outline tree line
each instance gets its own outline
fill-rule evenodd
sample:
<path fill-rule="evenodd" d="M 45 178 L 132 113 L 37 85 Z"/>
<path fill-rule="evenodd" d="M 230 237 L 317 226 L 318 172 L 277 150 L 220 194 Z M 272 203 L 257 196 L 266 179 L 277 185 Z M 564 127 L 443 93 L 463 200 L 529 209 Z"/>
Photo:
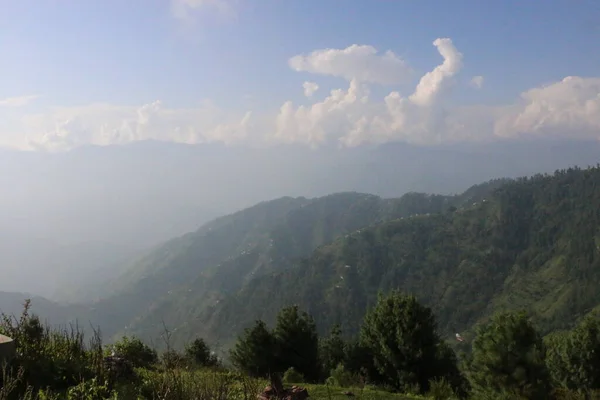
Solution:
<path fill-rule="evenodd" d="M 393 291 L 385 295 L 380 294 L 377 303 L 365 316 L 357 338 L 346 339 L 338 324 L 324 337 L 318 336 L 314 319 L 296 306 L 284 307 L 279 314 L 272 330 L 260 319 L 240 336 L 230 354 L 231 361 L 235 367 L 252 376 L 265 377 L 275 374 L 291 375 L 299 382 L 324 382 L 342 386 L 356 386 L 362 382 L 383 387 L 391 391 L 424 394 L 440 393 L 457 398 L 494 399 L 508 399 L 591 398 L 592 393 L 600 388 L 600 319 L 595 315 L 589 315 L 571 330 L 558 332 L 542 337 L 525 311 L 498 312 L 477 328 L 475 336 L 462 343 L 463 350 L 456 354 L 452 348 L 437 332 L 437 324 L 431 309 L 419 303 L 415 296 Z"/>

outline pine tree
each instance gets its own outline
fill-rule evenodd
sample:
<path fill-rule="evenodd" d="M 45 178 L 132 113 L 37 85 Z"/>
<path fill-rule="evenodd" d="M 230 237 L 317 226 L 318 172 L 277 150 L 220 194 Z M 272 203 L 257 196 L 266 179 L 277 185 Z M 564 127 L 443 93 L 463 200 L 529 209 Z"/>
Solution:
<path fill-rule="evenodd" d="M 346 344 L 342 336 L 341 326 L 337 324 L 332 327 L 329 335 L 321 340 L 319 344 L 319 355 L 321 360 L 322 372 L 328 377 L 332 370 L 336 368 L 341 363 L 345 363 L 346 353 Z"/>
<path fill-rule="evenodd" d="M 475 393 L 481 395 L 504 395 L 509 394 L 515 398 L 540 399 L 548 398 L 549 390 L 547 370 L 545 364 L 545 347 L 540 336 L 524 312 L 505 312 L 494 315 L 487 325 L 479 328 L 473 344 L 472 358 L 468 364 L 470 382 Z"/>
<path fill-rule="evenodd" d="M 384 296 L 380 295 L 376 306 L 366 314 L 362 327 L 360 337 L 361 345 L 371 350 L 377 370 L 386 380 L 388 384 L 400 390 L 405 390 L 418 386 L 422 392 L 428 391 L 430 379 L 447 375 L 454 377 L 458 375 L 456 363 L 449 359 L 442 362 L 439 357 L 448 357 L 448 348 L 441 348 L 442 344 L 436 332 L 436 323 L 431 309 L 420 304 L 414 296 L 404 295 L 394 290 L 388 295 Z M 442 370 L 441 365 L 450 370 Z"/>
<path fill-rule="evenodd" d="M 282 372 L 277 370 L 276 348 L 277 349 L 275 338 L 262 320 L 257 320 L 252 328 L 247 328 L 239 338 L 233 349 L 231 350 L 230 355 L 233 365 L 250 375 L 260 377 L 265 377 L 274 372 Z"/>
<path fill-rule="evenodd" d="M 300 312 L 297 306 L 291 306 L 282 309 L 277 317 L 277 322 L 273 333 L 277 342 L 278 353 L 277 353 L 279 369 L 284 371 L 291 367 L 295 369 L 305 377 L 309 381 L 317 381 L 320 375 L 320 367 L 318 351 L 318 336 L 316 326 L 312 317 L 305 312 Z"/>

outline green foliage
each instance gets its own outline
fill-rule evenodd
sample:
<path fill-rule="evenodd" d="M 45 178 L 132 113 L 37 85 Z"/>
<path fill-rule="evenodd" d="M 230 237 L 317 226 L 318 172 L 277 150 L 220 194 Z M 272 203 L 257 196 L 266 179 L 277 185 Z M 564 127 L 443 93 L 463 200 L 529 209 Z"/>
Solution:
<path fill-rule="evenodd" d="M 193 342 L 186 346 L 185 353 L 187 359 L 191 361 L 194 365 L 199 366 L 206 367 L 210 367 L 218 365 L 218 359 L 216 355 L 212 353 L 209 347 L 206 343 L 203 338 L 196 338 Z"/>
<path fill-rule="evenodd" d="M 521 312 L 505 312 L 494 315 L 490 321 L 479 329 L 473 344 L 472 358 L 468 364 L 469 371 L 468 376 L 475 393 L 479 396 L 492 395 L 498 396 L 504 393 L 509 393 L 517 398 L 538 399 L 547 399 L 550 391 L 549 378 L 545 364 L 545 347 L 541 338 L 525 313 Z"/>
<path fill-rule="evenodd" d="M 346 343 L 342 337 L 341 329 L 339 325 L 334 325 L 331 330 L 330 335 L 319 340 L 319 355 L 321 362 L 321 368 L 324 373 L 329 373 L 340 364 L 346 362 Z"/>
<path fill-rule="evenodd" d="M 318 381 L 320 374 L 319 367 L 318 342 L 319 344 L 316 326 L 313 319 L 308 313 L 299 311 L 298 306 L 290 306 L 282 309 L 277 317 L 277 322 L 273 334 L 277 343 L 278 370 L 285 370 L 290 367 L 294 368 L 310 381 Z"/>
<path fill-rule="evenodd" d="M 581 390 L 600 389 L 600 321 L 597 316 L 591 315 L 585 318 L 574 328 L 570 331 L 557 332 L 550 335 L 545 339 L 547 350 L 546 364 L 556 387 L 574 390 Z"/>
<path fill-rule="evenodd" d="M 263 321 L 256 321 L 254 327 L 246 329 L 230 353 L 231 360 L 236 367 L 245 372 L 254 376 L 265 377 L 274 373 L 283 374 L 288 368 L 293 368 L 309 380 L 314 382 L 320 378 L 319 341 L 314 321 L 310 315 L 305 312 L 300 312 L 297 306 L 291 306 L 282 309 L 277 317 L 277 324 L 271 333 Z"/>
<path fill-rule="evenodd" d="M 13 382 L 17 385 L 14 389 L 14 393 L 24 396 L 27 391 L 36 391 L 42 388 L 51 387 L 57 390 L 63 390 L 85 379 L 96 377 L 103 378 L 102 362 L 102 346 L 99 336 L 95 335 L 86 347 L 84 336 L 77 326 L 72 326 L 68 329 L 51 329 L 48 325 L 43 325 L 37 316 L 30 314 L 30 301 L 26 300 L 23 311 L 19 318 L 2 314 L 0 324 L 0 332 L 14 339 L 17 347 L 16 356 L 7 367 L 4 376 L 19 376 Z"/>
<path fill-rule="evenodd" d="M 236 309 L 229 311 L 229 301 L 236 301 L 236 294 L 241 290 L 253 287 L 249 283 L 257 277 L 280 271 L 286 266 L 295 264 L 299 258 L 308 257 L 316 248 L 367 226 L 416 214 L 441 213 L 453 204 L 460 205 L 478 198 L 491 190 L 489 184 L 460 196 L 431 195 L 420 193 L 409 193 L 399 199 L 383 199 L 374 195 L 359 193 L 338 193 L 314 199 L 296 198 L 284 198 L 262 203 L 236 213 L 219 218 L 196 231 L 166 243 L 139 260 L 119 282 L 115 296 L 97 303 L 95 312 L 104 331 L 113 334 L 114 327 L 128 326 L 128 332 L 145 338 L 156 337 L 163 318 L 169 326 L 177 329 L 173 336 L 173 344 L 181 347 L 183 338 L 198 334 L 210 341 L 218 339 L 222 343 L 232 339 L 240 332 L 230 327 L 249 326 L 256 318 L 272 323 L 274 318 L 253 317 L 238 324 L 240 316 Z M 294 302 L 277 303 L 273 317 L 281 307 Z M 268 302 L 270 289 L 260 294 Z M 113 311 L 117 306 L 120 311 L 116 316 Z M 218 315 L 213 312 L 215 308 L 219 310 Z"/>
<path fill-rule="evenodd" d="M 397 389 L 408 392 L 409 387 L 418 386 L 420 392 L 426 392 L 429 388 L 429 383 L 431 379 L 444 376 L 455 376 L 457 372 L 455 363 L 439 359 L 447 354 L 439 350 L 441 342 L 436 330 L 436 323 L 431 309 L 420 304 L 414 296 L 404 295 L 393 290 L 389 295 L 381 295 L 375 307 L 366 314 L 360 335 L 361 343 L 372 352 L 375 365 L 388 384 Z"/>
<path fill-rule="evenodd" d="M 239 338 L 237 343 L 230 353 L 230 358 L 234 366 L 251 376 L 264 377 L 273 372 L 277 361 L 275 353 L 277 350 L 277 345 L 276 340 L 263 321 L 258 320 L 252 328 L 247 328 Z"/>
<path fill-rule="evenodd" d="M 109 389 L 108 383 L 100 384 L 95 377 L 88 381 L 84 381 L 68 389 L 67 396 L 67 400 L 109 400 L 111 399 L 118 400 L 117 393 Z"/>
<path fill-rule="evenodd" d="M 436 378 L 430 381 L 429 390 L 427 396 L 433 400 L 447 400 L 451 399 L 456 398 L 453 388 L 449 381 L 442 377 L 443 378 Z"/>
<path fill-rule="evenodd" d="M 221 337 L 226 337 L 231 326 L 245 326 L 257 318 L 271 324 L 281 306 L 296 304 L 312 313 L 321 335 L 327 333 L 334 324 L 340 324 L 346 336 L 358 334 L 364 314 L 377 300 L 377 293 L 397 289 L 412 294 L 435 312 L 441 335 L 448 337 L 458 331 L 469 337 L 475 325 L 484 321 L 496 311 L 527 308 L 541 333 L 570 327 L 590 309 L 600 304 L 600 251 L 600 213 L 596 206 L 600 201 L 600 168 L 559 170 L 553 175 L 542 175 L 494 184 L 488 192 L 485 187 L 462 198 L 461 203 L 447 202 L 458 209 L 452 213 L 442 212 L 383 221 L 343 235 L 314 251 L 311 256 L 293 264 L 282 262 L 282 270 L 257 275 L 238 291 L 220 301 L 210 319 L 210 331 Z"/>
<path fill-rule="evenodd" d="M 342 363 L 339 363 L 336 368 L 330 370 L 330 375 L 327 380 L 327 384 L 342 387 L 348 387 L 355 386 L 359 385 L 360 381 L 359 376 L 346 369 Z"/>
<path fill-rule="evenodd" d="M 290 368 L 286 370 L 283 376 L 283 382 L 289 384 L 295 384 L 304 383 L 305 380 L 304 375 L 297 371 L 294 367 L 290 367 Z"/>
<path fill-rule="evenodd" d="M 346 373 L 372 384 L 388 384 L 398 390 L 442 393 L 448 385 L 461 397 L 469 390 L 456 367 L 457 359 L 452 348 L 473 352 L 463 357 L 475 398 L 549 398 L 551 382 L 557 399 L 591 395 L 599 383 L 599 323 L 589 316 L 573 329 L 550 335 L 543 344 L 538 333 L 570 328 L 600 302 L 600 210 L 600 168 L 574 169 L 512 181 L 498 181 L 474 187 L 458 197 L 410 193 L 398 200 L 354 193 L 337 194 L 314 200 L 288 198 L 262 204 L 219 219 L 195 232 L 161 246 L 141 261 L 125 282 L 131 289 L 98 304 L 97 315 L 118 326 L 130 325 L 133 332 L 152 335 L 163 315 L 181 338 L 197 335 L 224 343 L 248 326 L 231 352 L 231 362 L 244 372 L 261 378 L 293 368 L 311 381 L 324 380 L 343 386 Z M 9 367 L 12 374 L 23 371 L 12 387 L 11 396 L 66 396 L 69 390 L 100 390 L 94 379 L 117 391 L 103 369 L 101 341 L 95 338 L 87 345 L 79 329 L 51 329 L 27 311 L 19 319 L 4 317 L 0 331 L 16 339 L 19 354 Z M 156 367 L 157 353 L 135 337 L 122 339 L 111 348 L 140 367 L 136 372 L 147 380 L 141 386 L 146 398 L 201 398 L 202 387 L 221 387 L 233 399 L 238 377 L 221 375 L 210 383 L 196 383 L 193 371 L 183 371 L 182 341 L 163 355 L 164 368 Z M 206 366 L 208 347 L 203 340 L 188 346 L 185 359 Z M 443 342 L 458 331 L 468 340 L 462 344 Z M 530 320 L 523 314 L 509 312 L 490 317 L 497 310 L 507 311 L 528 308 Z M 210 391 L 217 399 L 224 391 Z M 109 313 L 125 307 L 125 313 Z M 319 341 L 317 333 L 329 333 Z"/>
<path fill-rule="evenodd" d="M 124 336 L 118 341 L 108 347 L 110 353 L 114 352 L 116 355 L 125 359 L 134 367 L 141 368 L 147 368 L 154 364 L 158 361 L 158 356 L 156 351 L 144 343 L 139 338 Z"/>

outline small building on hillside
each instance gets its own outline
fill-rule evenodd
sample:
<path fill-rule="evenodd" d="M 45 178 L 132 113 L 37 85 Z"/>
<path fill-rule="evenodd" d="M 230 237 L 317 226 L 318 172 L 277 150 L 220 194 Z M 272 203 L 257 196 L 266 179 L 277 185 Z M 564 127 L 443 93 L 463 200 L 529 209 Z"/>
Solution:
<path fill-rule="evenodd" d="M 16 351 L 15 342 L 9 337 L 0 334 L 0 364 L 2 364 L 6 361 L 7 362 L 11 360 L 14 356 Z"/>

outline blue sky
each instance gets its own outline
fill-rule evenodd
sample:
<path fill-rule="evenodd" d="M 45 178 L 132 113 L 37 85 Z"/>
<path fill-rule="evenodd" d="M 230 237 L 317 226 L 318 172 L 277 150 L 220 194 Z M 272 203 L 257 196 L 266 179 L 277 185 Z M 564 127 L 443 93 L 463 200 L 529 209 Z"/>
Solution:
<path fill-rule="evenodd" d="M 234 113 L 237 124 L 247 110 L 271 120 L 285 101 L 309 105 L 324 99 L 332 88 L 347 90 L 349 79 L 294 70 L 287 63 L 291 57 L 323 49 L 344 49 L 354 44 L 373 46 L 380 54 L 390 50 L 414 71 L 406 83 L 386 85 L 368 82 L 372 101 L 379 100 L 394 90 L 407 97 L 423 75 L 441 63 L 442 58 L 432 43 L 436 38 L 449 38 L 463 58 L 460 71 L 451 73 L 453 92 L 447 95 L 454 105 L 501 106 L 517 101 L 521 93 L 533 88 L 560 81 L 567 76 L 590 78 L 600 76 L 600 52 L 594 51 L 600 37 L 600 4 L 591 0 L 415 1 L 301 0 L 107 0 L 101 1 L 55 0 L 21 0 L 17 2 L 3 2 L 0 18 L 0 47 L 2 51 L 0 100 L 33 95 L 41 96 L 26 106 L 1 112 L 12 133 L 20 130 L 30 138 L 36 135 L 32 124 L 18 122 L 30 113 L 49 113 L 52 107 L 80 107 L 100 102 L 117 106 L 138 107 L 160 99 L 163 108 L 174 109 L 201 107 L 208 98 L 224 113 Z M 302 84 L 306 81 L 316 82 L 321 89 L 311 98 L 304 97 Z M 174 13 L 176 1 L 189 3 L 186 19 Z M 483 76 L 483 86 L 478 90 L 468 85 L 473 76 Z M 420 118 L 432 119 L 431 112 L 420 109 Z M 91 123 L 80 115 L 88 132 Z M 394 138 L 410 136 L 407 129 Z M 335 123 L 342 129 L 347 125 Z M 214 7 L 218 3 L 227 8 Z"/>

